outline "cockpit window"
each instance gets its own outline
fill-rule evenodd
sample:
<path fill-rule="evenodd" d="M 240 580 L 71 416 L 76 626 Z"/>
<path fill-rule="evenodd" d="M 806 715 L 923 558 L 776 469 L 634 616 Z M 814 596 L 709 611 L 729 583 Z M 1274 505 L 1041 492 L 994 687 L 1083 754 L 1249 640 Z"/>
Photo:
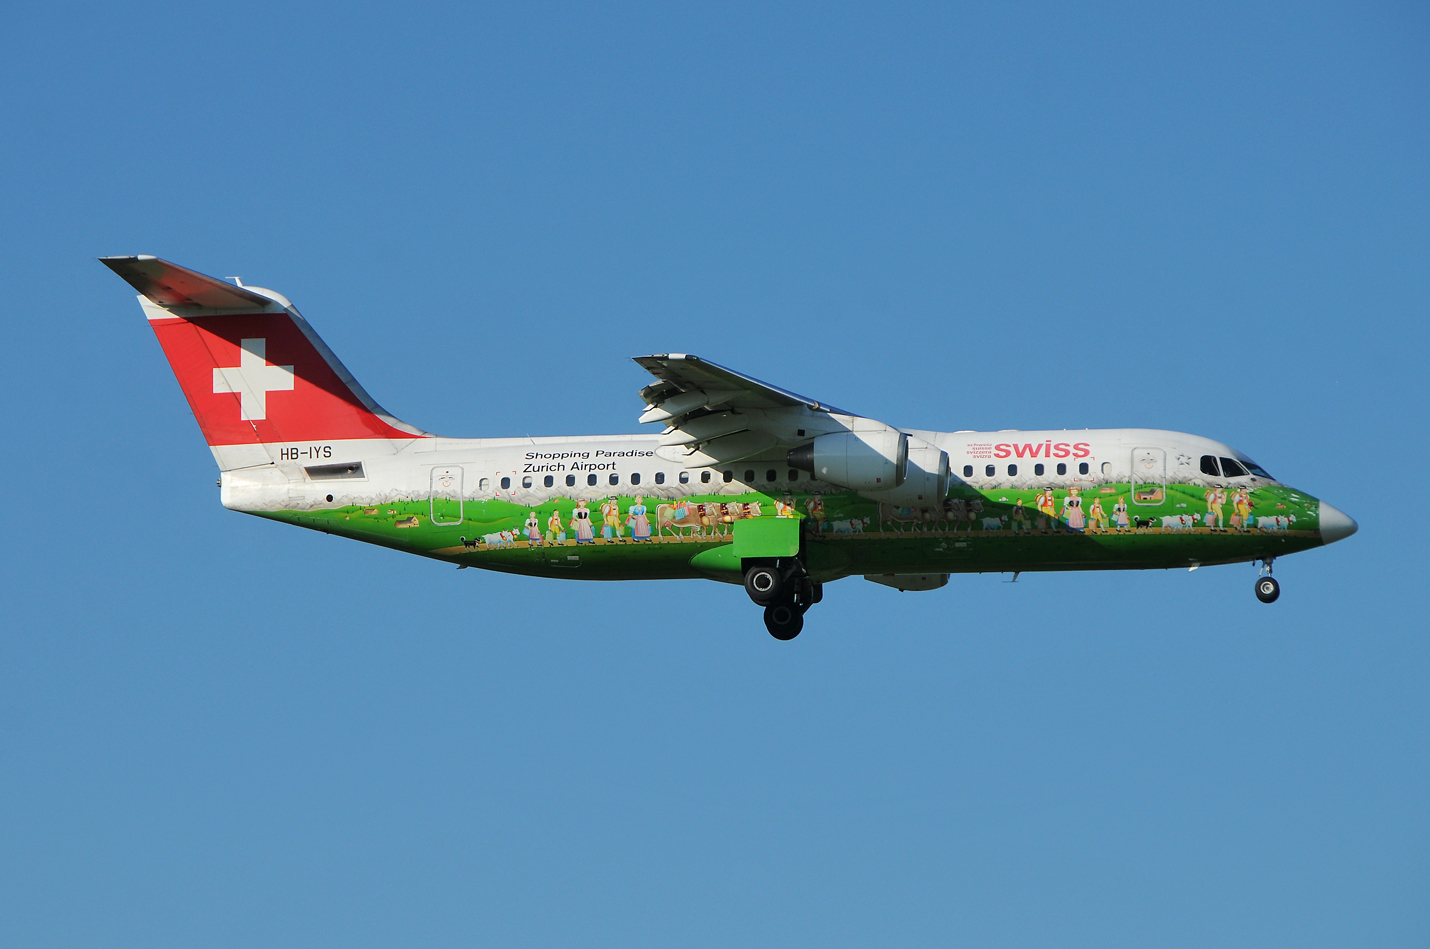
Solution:
<path fill-rule="evenodd" d="M 1272 481 L 1276 480 L 1265 470 L 1254 462 L 1248 461 L 1244 463 L 1253 475 Z"/>
<path fill-rule="evenodd" d="M 1248 474 L 1247 470 L 1237 461 L 1233 459 L 1221 456 L 1220 461 L 1225 477 L 1233 477 L 1244 476 Z"/>
<path fill-rule="evenodd" d="M 1203 455 L 1200 459 L 1200 469 L 1202 473 L 1214 477 L 1220 477 L 1220 471 L 1217 464 L 1217 460 L 1216 456 L 1208 455 Z"/>

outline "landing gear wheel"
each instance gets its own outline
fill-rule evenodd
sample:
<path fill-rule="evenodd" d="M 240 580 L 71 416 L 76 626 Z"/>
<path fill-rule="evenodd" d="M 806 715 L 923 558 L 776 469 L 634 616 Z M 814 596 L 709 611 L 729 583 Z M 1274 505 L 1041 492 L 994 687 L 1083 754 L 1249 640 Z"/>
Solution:
<path fill-rule="evenodd" d="M 1257 598 L 1264 603 L 1273 603 L 1279 596 L 1279 584 L 1274 578 L 1268 576 L 1257 579 L 1255 590 Z"/>
<path fill-rule="evenodd" d="M 798 636 L 802 629 L 803 623 L 803 612 L 791 603 L 782 602 L 767 606 L 764 613 L 764 620 L 770 635 L 780 641 L 788 641 Z"/>
<path fill-rule="evenodd" d="M 744 579 L 745 589 L 752 600 L 759 605 L 768 605 L 779 599 L 784 586 L 783 577 L 778 569 L 771 565 L 755 565 L 746 571 Z"/>

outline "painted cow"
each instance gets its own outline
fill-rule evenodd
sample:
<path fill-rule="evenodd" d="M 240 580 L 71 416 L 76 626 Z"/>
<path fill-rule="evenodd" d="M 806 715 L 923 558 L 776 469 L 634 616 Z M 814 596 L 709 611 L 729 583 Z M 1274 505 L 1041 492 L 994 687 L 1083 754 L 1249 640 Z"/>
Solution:
<path fill-rule="evenodd" d="M 724 535 L 735 520 L 762 517 L 762 508 L 760 502 L 703 502 L 680 506 L 665 504 L 657 505 L 657 536 L 663 536 L 664 530 L 669 529 L 675 537 L 700 537 Z M 686 536 L 680 533 L 682 529 L 688 529 Z"/>
<path fill-rule="evenodd" d="M 928 507 L 905 507 L 880 503 L 879 508 L 879 521 L 881 531 L 887 525 L 892 523 L 902 533 L 905 529 L 922 531 L 930 529 L 940 513 L 939 509 Z"/>
<path fill-rule="evenodd" d="M 1161 516 L 1161 526 L 1164 531 L 1190 531 L 1194 529 L 1197 519 L 1196 515 L 1185 514 L 1181 515 Z"/>
<path fill-rule="evenodd" d="M 970 532 L 984 510 L 982 499 L 967 500 L 960 498 L 953 498 L 945 501 L 943 505 L 942 520 L 956 533 L 961 525 L 965 525 Z"/>
<path fill-rule="evenodd" d="M 1289 530 L 1296 520 L 1295 515 L 1262 515 L 1254 518 L 1256 527 L 1263 531 L 1282 531 Z"/>

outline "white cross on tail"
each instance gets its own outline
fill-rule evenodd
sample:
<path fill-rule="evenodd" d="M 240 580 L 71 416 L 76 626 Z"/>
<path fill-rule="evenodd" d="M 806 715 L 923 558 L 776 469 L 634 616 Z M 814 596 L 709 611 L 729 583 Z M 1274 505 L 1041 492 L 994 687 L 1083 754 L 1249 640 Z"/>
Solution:
<path fill-rule="evenodd" d="M 266 338 L 245 338 L 240 341 L 241 351 L 239 367 L 213 368 L 213 390 L 214 394 L 229 393 L 240 393 L 241 420 L 266 420 L 266 392 L 271 391 L 291 391 L 294 387 L 293 366 L 268 365 L 266 359 Z"/>

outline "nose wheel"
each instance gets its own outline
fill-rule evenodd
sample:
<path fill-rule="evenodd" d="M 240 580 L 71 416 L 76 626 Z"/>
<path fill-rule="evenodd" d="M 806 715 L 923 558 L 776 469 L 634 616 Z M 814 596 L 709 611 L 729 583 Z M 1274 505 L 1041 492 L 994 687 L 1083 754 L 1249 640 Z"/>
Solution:
<path fill-rule="evenodd" d="M 1279 596 L 1279 584 L 1272 576 L 1272 559 L 1262 560 L 1261 574 L 1256 581 L 1255 590 L 1256 597 L 1262 602 L 1268 604 L 1276 601 Z"/>

